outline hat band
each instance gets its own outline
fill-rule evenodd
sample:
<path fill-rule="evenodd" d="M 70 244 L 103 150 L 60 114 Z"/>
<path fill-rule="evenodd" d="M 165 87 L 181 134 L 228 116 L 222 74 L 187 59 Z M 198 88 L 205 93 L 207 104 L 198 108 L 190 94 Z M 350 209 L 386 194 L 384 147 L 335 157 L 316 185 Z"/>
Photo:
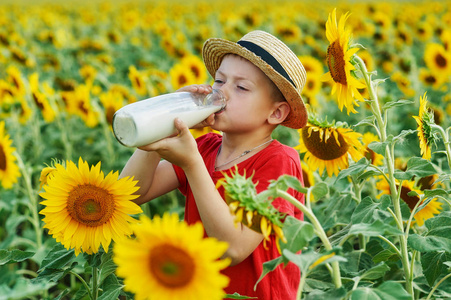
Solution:
<path fill-rule="evenodd" d="M 268 52 L 257 44 L 247 41 L 239 41 L 236 43 L 252 52 L 258 56 L 264 61 L 271 66 L 281 75 L 286 79 L 296 88 L 296 86 L 285 70 L 275 58 Z"/>

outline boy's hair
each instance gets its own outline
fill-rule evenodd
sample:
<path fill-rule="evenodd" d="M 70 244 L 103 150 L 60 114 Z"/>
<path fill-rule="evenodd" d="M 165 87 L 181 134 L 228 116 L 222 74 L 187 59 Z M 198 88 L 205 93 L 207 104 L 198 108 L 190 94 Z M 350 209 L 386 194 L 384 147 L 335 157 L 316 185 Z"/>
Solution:
<path fill-rule="evenodd" d="M 202 54 L 206 67 L 210 74 L 214 77 L 217 70 L 226 54 L 235 54 L 246 59 L 263 71 L 270 80 L 274 83 L 290 106 L 290 113 L 281 125 L 292 128 L 298 129 L 306 125 L 307 121 L 307 112 L 301 96 L 301 92 L 306 82 L 306 71 L 296 55 L 291 50 L 288 46 L 274 36 L 264 31 L 252 31 L 244 36 L 236 43 L 226 40 L 217 38 L 209 39 L 204 43 Z"/>

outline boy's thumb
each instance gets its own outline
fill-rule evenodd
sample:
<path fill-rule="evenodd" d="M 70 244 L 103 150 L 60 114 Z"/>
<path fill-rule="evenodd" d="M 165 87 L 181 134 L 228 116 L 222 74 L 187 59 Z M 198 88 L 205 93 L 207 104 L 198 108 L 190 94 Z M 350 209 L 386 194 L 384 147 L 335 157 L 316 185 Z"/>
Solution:
<path fill-rule="evenodd" d="M 175 118 L 174 123 L 175 127 L 179 133 L 180 134 L 184 132 L 182 131 L 188 130 L 189 130 L 189 129 L 185 123 L 179 118 Z"/>

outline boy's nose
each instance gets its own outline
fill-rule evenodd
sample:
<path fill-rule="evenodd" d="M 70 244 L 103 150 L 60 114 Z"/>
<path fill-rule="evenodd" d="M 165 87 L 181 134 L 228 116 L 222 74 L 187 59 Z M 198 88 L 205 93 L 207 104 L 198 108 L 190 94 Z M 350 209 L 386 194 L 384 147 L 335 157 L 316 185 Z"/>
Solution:
<path fill-rule="evenodd" d="M 228 91 L 228 87 L 227 83 L 223 84 L 219 89 L 221 91 L 225 98 L 225 100 L 227 103 L 229 99 L 229 95 L 227 89 Z"/>

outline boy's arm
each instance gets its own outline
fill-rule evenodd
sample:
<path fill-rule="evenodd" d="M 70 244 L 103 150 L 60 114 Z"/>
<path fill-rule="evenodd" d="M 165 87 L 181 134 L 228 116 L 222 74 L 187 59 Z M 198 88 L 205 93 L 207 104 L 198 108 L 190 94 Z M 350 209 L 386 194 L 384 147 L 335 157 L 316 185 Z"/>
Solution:
<path fill-rule="evenodd" d="M 263 236 L 240 224 L 237 226 L 234 225 L 234 218 L 231 214 L 227 205 L 217 190 L 206 168 L 202 158 L 197 148 L 197 145 L 188 128 L 179 119 L 174 123 L 179 132 L 177 137 L 165 139 L 147 146 L 143 149 L 150 151 L 155 151 L 159 153 L 161 157 L 181 167 L 185 173 L 194 196 L 199 213 L 204 227 L 208 235 L 229 243 L 229 247 L 225 255 L 232 259 L 232 265 L 239 263 L 251 254 L 263 239 Z"/>
<path fill-rule="evenodd" d="M 177 188 L 179 184 L 176 174 L 171 164 L 166 161 L 160 161 L 160 157 L 157 152 L 137 149 L 131 157 L 120 174 L 120 178 L 131 176 L 138 181 L 139 190 L 136 193 L 140 195 L 134 202 L 140 205 Z"/>

